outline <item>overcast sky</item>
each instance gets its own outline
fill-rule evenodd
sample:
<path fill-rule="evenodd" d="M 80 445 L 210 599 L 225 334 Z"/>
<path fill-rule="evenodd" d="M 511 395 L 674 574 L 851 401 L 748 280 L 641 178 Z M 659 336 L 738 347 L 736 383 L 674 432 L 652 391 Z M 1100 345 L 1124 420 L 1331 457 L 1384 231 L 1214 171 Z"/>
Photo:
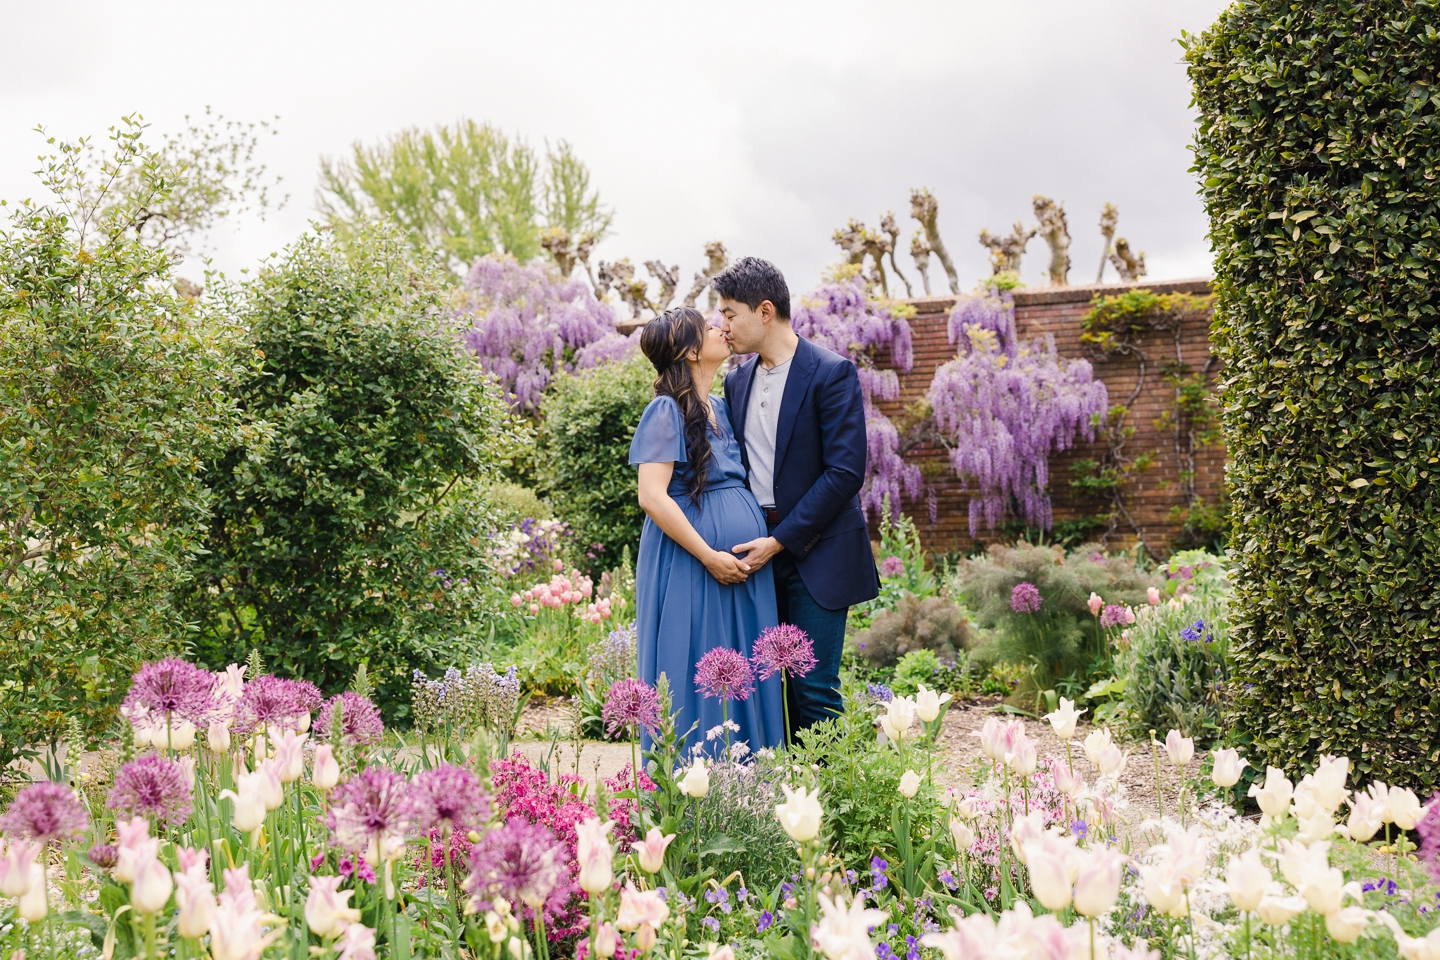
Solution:
<path fill-rule="evenodd" d="M 279 114 L 279 135 L 264 141 L 262 160 L 283 177 L 288 205 L 266 221 L 242 220 L 208 238 L 217 265 L 232 274 L 287 244 L 314 217 L 318 159 L 404 128 L 472 118 L 493 123 L 536 144 L 566 138 L 589 165 L 603 200 L 616 210 L 614 233 L 597 255 L 679 263 L 684 290 L 710 239 L 778 263 L 796 289 L 808 288 L 839 255 L 830 234 L 853 216 L 874 226 L 888 208 L 903 225 L 901 266 L 919 286 L 908 256 L 909 188 L 928 185 L 940 202 L 940 229 L 966 289 L 989 270 L 977 231 L 1004 232 L 1018 218 L 1033 223 L 1032 193 L 1063 199 L 1073 237 L 1071 282 L 1093 281 L 1100 257 L 1099 210 L 1107 200 L 1120 207 L 1119 234 L 1146 252 L 1152 280 L 1209 275 L 1210 257 L 1187 149 L 1193 122 L 1178 36 L 1205 28 L 1225 5 L 1221 0 L 963 0 L 681 3 L 609 2 L 297 2 L 199 3 L 0 0 L 10 42 L 0 63 L 0 196 L 13 201 L 43 193 L 32 172 L 44 141 L 30 130 L 38 123 L 64 138 L 103 133 L 122 114 L 140 111 L 160 135 L 209 105 L 232 119 L 261 120 Z M 1039 283 L 1047 248 L 1037 236 L 1024 260 L 1026 282 Z"/>

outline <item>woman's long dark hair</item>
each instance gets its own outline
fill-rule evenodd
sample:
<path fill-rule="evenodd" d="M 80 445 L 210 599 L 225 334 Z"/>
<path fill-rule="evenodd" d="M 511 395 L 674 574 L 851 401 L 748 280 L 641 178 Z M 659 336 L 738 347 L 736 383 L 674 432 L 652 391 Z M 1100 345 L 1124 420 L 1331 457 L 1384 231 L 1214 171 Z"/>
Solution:
<path fill-rule="evenodd" d="M 703 350 L 708 330 L 707 321 L 698 310 L 686 306 L 669 310 L 645 324 L 640 337 L 640 348 L 658 372 L 653 387 L 656 396 L 669 396 L 678 404 L 684 422 L 687 457 L 693 471 L 689 484 L 690 501 L 698 507 L 705 487 L 708 462 L 711 450 L 707 429 L 710 419 L 708 385 L 703 389 L 695 383 L 686 361 L 688 352 Z"/>

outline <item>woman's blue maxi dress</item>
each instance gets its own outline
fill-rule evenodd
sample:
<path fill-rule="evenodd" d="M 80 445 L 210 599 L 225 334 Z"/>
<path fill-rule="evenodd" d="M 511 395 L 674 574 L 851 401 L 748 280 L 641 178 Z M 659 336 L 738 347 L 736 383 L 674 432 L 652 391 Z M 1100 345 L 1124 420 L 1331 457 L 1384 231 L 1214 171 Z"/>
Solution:
<path fill-rule="evenodd" d="M 643 526 L 636 567 L 636 609 L 640 679 L 653 686 L 662 672 L 668 677 L 677 732 L 683 734 L 699 721 L 686 747 L 700 743 L 712 758 L 724 747 L 724 737 L 705 742 L 705 732 L 723 723 L 721 702 L 701 695 L 695 684 L 695 664 L 712 648 L 727 647 L 749 658 L 757 635 L 778 622 L 772 571 L 768 564 L 737 585 L 721 585 L 694 556 L 674 541 L 647 517 Z M 630 448 L 629 463 L 675 462 L 668 491 L 700 535 L 714 549 L 724 551 L 767 534 L 763 514 L 748 487 L 740 453 L 723 400 L 710 397 L 718 428 L 709 429 L 711 453 L 699 508 L 691 502 L 687 485 L 693 473 L 687 458 L 683 418 L 674 399 L 664 395 L 653 400 L 644 411 Z M 751 751 L 779 745 L 785 736 L 780 678 L 759 682 L 747 701 L 728 703 L 729 718 L 741 727 L 731 742 L 744 741 Z"/>

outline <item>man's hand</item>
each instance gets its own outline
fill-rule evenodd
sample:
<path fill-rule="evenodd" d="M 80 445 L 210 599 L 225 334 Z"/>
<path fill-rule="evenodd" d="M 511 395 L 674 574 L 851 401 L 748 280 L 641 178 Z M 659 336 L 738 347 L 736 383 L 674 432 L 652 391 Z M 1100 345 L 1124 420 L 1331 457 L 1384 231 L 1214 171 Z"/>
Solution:
<path fill-rule="evenodd" d="M 765 536 L 733 547 L 731 551 L 739 556 L 752 572 L 759 569 L 777 554 L 784 549 L 783 545 L 772 536 Z"/>
<path fill-rule="evenodd" d="M 751 569 L 744 560 L 719 551 L 712 551 L 704 562 L 706 569 L 721 585 L 733 585 L 742 583 L 746 580 Z"/>

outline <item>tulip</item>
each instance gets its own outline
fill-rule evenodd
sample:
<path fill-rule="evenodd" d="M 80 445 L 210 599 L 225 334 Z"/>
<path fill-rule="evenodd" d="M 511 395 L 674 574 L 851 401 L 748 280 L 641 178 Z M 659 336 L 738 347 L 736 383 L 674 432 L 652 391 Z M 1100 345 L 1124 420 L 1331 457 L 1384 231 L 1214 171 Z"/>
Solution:
<path fill-rule="evenodd" d="M 1328 857 L 1329 844 L 1318 844 L 1307 846 L 1297 842 L 1283 841 L 1283 854 L 1280 861 L 1281 872 L 1289 884 L 1297 890 L 1302 890 L 1316 874 L 1329 868 Z"/>
<path fill-rule="evenodd" d="M 1004 762 L 1015 774 L 1021 777 L 1027 777 L 1034 773 L 1037 765 L 1036 741 L 1021 732 L 1016 738 L 1010 751 L 1005 754 Z"/>
<path fill-rule="evenodd" d="M 1105 727 L 1093 731 L 1087 736 L 1083 743 L 1086 755 L 1090 762 L 1095 766 L 1099 766 L 1099 758 L 1104 749 L 1112 745 L 1113 740 L 1109 731 Z"/>
<path fill-rule="evenodd" d="M 1412 830 L 1424 814 L 1424 810 L 1417 797 L 1411 790 L 1404 788 L 1390 788 L 1386 802 L 1391 821 L 1402 830 Z"/>
<path fill-rule="evenodd" d="M 1011 823 L 1010 840 L 1012 850 L 1021 863 L 1025 863 L 1026 845 L 1030 842 L 1044 835 L 1044 825 L 1043 814 L 1038 809 L 1024 816 L 1015 817 Z"/>
<path fill-rule="evenodd" d="M 709 789 L 709 774 L 703 758 L 697 757 L 691 766 L 680 780 L 679 787 L 680 792 L 685 795 L 697 800 L 704 798 L 707 794 Z"/>
<path fill-rule="evenodd" d="M 172 719 L 169 725 L 168 738 L 166 736 L 166 731 L 162 728 L 158 731 L 162 742 L 155 746 L 166 746 L 174 750 L 187 750 L 194 744 L 197 732 L 195 726 L 188 721 L 181 719 Z"/>
<path fill-rule="evenodd" d="M 974 734 L 981 740 L 981 751 L 988 758 L 995 762 L 1000 762 L 1003 758 L 1005 752 L 1002 742 L 1005 727 L 995 716 L 987 718 L 980 731 Z"/>
<path fill-rule="evenodd" d="M 1256 799 L 1258 805 L 1269 819 L 1281 819 L 1288 811 L 1293 793 L 1293 785 L 1279 768 L 1268 766 L 1264 785 L 1252 784 L 1247 795 Z"/>
<path fill-rule="evenodd" d="M 1044 716 L 1050 723 L 1056 736 L 1063 740 L 1070 740 L 1075 734 L 1078 720 L 1085 710 L 1076 710 L 1074 701 L 1061 696 L 1058 709 Z"/>
<path fill-rule="evenodd" d="M 207 876 L 208 854 L 204 848 L 192 848 L 177 846 L 175 850 L 180 869 L 179 873 Z"/>
<path fill-rule="evenodd" d="M 312 720 L 311 715 L 308 711 L 297 715 L 293 719 L 295 728 L 298 733 L 303 734 L 309 730 Z"/>
<path fill-rule="evenodd" d="M 949 827 L 957 852 L 963 853 L 971 849 L 975 841 L 975 834 L 969 825 L 960 819 L 950 818 Z"/>
<path fill-rule="evenodd" d="M 914 797 L 918 791 L 921 782 L 919 776 L 912 770 L 907 769 L 902 776 L 899 783 L 899 791 L 902 796 L 907 799 Z"/>
<path fill-rule="evenodd" d="M 276 810 L 285 803 L 281 775 L 282 768 L 278 757 L 272 757 L 262 762 L 252 776 L 258 777 L 259 796 L 267 811 Z"/>
<path fill-rule="evenodd" d="M 1098 765 L 1102 774 L 1107 776 L 1117 774 L 1123 771 L 1127 758 L 1120 748 L 1112 743 L 1103 750 L 1099 756 Z"/>
<path fill-rule="evenodd" d="M 327 792 L 335 787 L 339 781 L 340 771 L 338 763 L 334 758 L 333 747 L 329 744 L 320 744 L 315 748 L 312 775 L 312 782 L 315 787 L 323 792 Z"/>
<path fill-rule="evenodd" d="M 524 960 L 528 953 L 528 944 L 524 943 L 520 938 L 513 936 L 509 938 L 506 947 L 507 951 L 514 960 Z"/>
<path fill-rule="evenodd" d="M 297 735 L 294 731 L 286 730 L 276 743 L 274 760 L 276 765 L 276 773 L 280 783 L 291 783 L 297 781 L 304 775 L 304 765 L 303 748 L 309 734 Z"/>
<path fill-rule="evenodd" d="M 817 794 L 808 792 L 804 786 L 794 789 L 787 785 L 781 785 L 787 801 L 776 807 L 777 816 L 784 830 L 793 840 L 802 843 L 812 840 L 819 834 L 823 813 Z"/>
<path fill-rule="evenodd" d="M 1353 943 L 1358 939 L 1369 918 L 1369 912 L 1363 908 L 1351 906 L 1326 915 L 1326 929 L 1332 939 L 1340 943 Z"/>
<path fill-rule="evenodd" d="M 238 792 L 227 789 L 221 791 L 219 797 L 232 799 L 234 807 L 234 825 L 241 833 L 254 833 L 264 822 L 267 810 L 261 795 L 261 775 L 258 771 L 250 774 L 239 773 L 235 778 Z"/>
<path fill-rule="evenodd" d="M 657 890 L 651 890 L 642 892 L 635 889 L 632 881 L 627 881 L 625 886 L 620 892 L 620 904 L 615 923 L 616 928 L 623 931 L 635 930 L 643 925 L 659 926 L 669 917 L 669 909 Z"/>
<path fill-rule="evenodd" d="M 1179 730 L 1171 729 L 1167 734 L 1165 742 L 1165 748 L 1168 758 L 1172 764 L 1178 767 L 1183 767 L 1194 757 L 1194 738 L 1183 737 Z"/>
<path fill-rule="evenodd" d="M 708 955 L 707 960 L 735 960 L 734 950 L 728 943 L 717 948 L 712 948 Z"/>
<path fill-rule="evenodd" d="M 1277 927 L 1285 924 L 1305 910 L 1307 905 L 1304 897 L 1294 896 L 1279 896 L 1272 894 L 1266 894 L 1257 905 L 1256 912 L 1262 922 L 1269 926 Z"/>
<path fill-rule="evenodd" d="M 348 902 L 354 891 L 337 889 L 344 878 L 337 876 L 314 876 L 309 879 L 309 893 L 305 904 L 304 915 L 310 930 L 323 939 L 337 937 L 344 933 L 349 925 L 360 922 L 360 910 L 349 906 Z"/>
<path fill-rule="evenodd" d="M 1173 917 L 1182 917 L 1186 915 L 1187 909 L 1184 885 L 1176 871 L 1174 862 L 1167 857 L 1154 864 L 1143 866 L 1141 870 L 1143 889 L 1146 899 L 1156 910 Z"/>
<path fill-rule="evenodd" d="M 1050 767 L 1055 786 L 1061 793 L 1073 799 L 1086 788 L 1083 775 L 1073 772 L 1064 764 L 1058 761 L 1052 761 Z"/>
<path fill-rule="evenodd" d="M 1384 802 L 1378 803 L 1372 796 L 1357 791 L 1350 801 L 1351 811 L 1346 824 L 1351 840 L 1362 843 L 1369 841 L 1379 830 L 1383 824 Z"/>
<path fill-rule="evenodd" d="M 1381 921 L 1390 920 L 1387 926 L 1391 926 L 1398 946 L 1398 951 L 1403 960 L 1440 960 L 1440 927 L 1433 929 L 1423 938 L 1410 938 L 1385 911 L 1376 911 L 1374 918 Z"/>
<path fill-rule="evenodd" d="M 613 821 L 602 822 L 593 817 L 577 825 L 577 858 L 579 865 L 578 883 L 585 892 L 594 896 L 608 890 L 613 882 L 613 853 L 606 835 L 613 826 Z"/>
<path fill-rule="evenodd" d="M 19 916 L 30 924 L 34 924 L 45 918 L 48 913 L 48 904 L 44 868 L 39 864 L 31 863 L 28 873 L 27 891 L 19 897 L 18 908 Z"/>
<path fill-rule="evenodd" d="M 1161 601 L 1160 591 L 1154 587 L 1149 587 L 1147 590 L 1147 601 L 1150 605 L 1155 606 L 1159 605 Z"/>
<path fill-rule="evenodd" d="M 1330 813 L 1322 809 L 1317 809 L 1312 817 L 1297 817 L 1298 832 L 1296 839 L 1300 842 L 1308 845 L 1327 840 L 1335 831 L 1336 824 Z"/>
<path fill-rule="evenodd" d="M 643 923 L 636 933 L 635 941 L 637 949 L 643 954 L 647 953 L 654 947 L 657 940 L 657 934 L 654 926 L 648 923 Z"/>
<path fill-rule="evenodd" d="M 676 834 L 664 834 L 656 827 L 650 827 L 644 840 L 632 841 L 632 847 L 636 853 L 637 861 L 642 870 L 651 874 L 658 873 L 663 867 L 664 857 L 669 844 L 676 839 Z"/>
<path fill-rule="evenodd" d="M 375 946 L 376 942 L 375 931 L 357 922 L 346 927 L 340 940 L 335 943 L 336 960 L 376 960 Z"/>
<path fill-rule="evenodd" d="M 1256 910 L 1271 880 L 1271 873 L 1264 864 L 1259 849 L 1251 848 L 1241 855 L 1231 858 L 1225 876 L 1225 890 L 1237 907 L 1242 913 Z"/>
<path fill-rule="evenodd" d="M 178 921 L 178 932 L 181 937 L 196 938 L 204 936 L 209 930 L 217 908 L 216 900 L 211 883 L 206 875 L 201 872 L 178 872 L 174 875 L 176 904 L 179 910 Z"/>
<path fill-rule="evenodd" d="M 915 700 L 917 714 L 921 721 L 928 724 L 936 720 L 942 707 L 953 699 L 950 693 L 939 694 L 935 691 L 927 689 L 924 685 L 920 685 Z"/>
<path fill-rule="evenodd" d="M 135 817 L 128 821 L 117 822 L 116 826 L 118 837 L 117 861 L 112 873 L 113 878 L 122 883 L 133 883 L 137 864 L 147 858 L 158 857 L 160 839 L 149 837 L 149 821 L 139 817 Z"/>
<path fill-rule="evenodd" d="M 898 744 L 908 737 L 917 714 L 917 707 L 915 701 L 907 697 L 895 696 L 886 706 L 885 712 L 880 717 L 881 728 L 888 740 Z"/>
<path fill-rule="evenodd" d="M 0 840 L 0 893 L 8 897 L 23 897 L 31 888 L 32 868 L 40 851 L 40 846 L 23 840 Z"/>
<path fill-rule="evenodd" d="M 974 821 L 979 814 L 980 810 L 978 800 L 974 797 L 970 796 L 966 796 L 959 801 L 956 806 L 956 813 L 962 818 L 967 821 Z"/>
<path fill-rule="evenodd" d="M 1075 883 L 1073 900 L 1076 911 L 1086 917 L 1097 918 L 1108 913 L 1117 901 L 1126 862 L 1125 856 L 1104 848 L 1089 850 L 1081 860 Z"/>
<path fill-rule="evenodd" d="M 1331 814 L 1335 813 L 1346 799 L 1347 793 L 1345 786 L 1350 764 L 1347 757 L 1335 757 L 1326 755 L 1322 757 L 1318 767 L 1313 775 L 1312 792 L 1317 803 Z"/>
<path fill-rule="evenodd" d="M 603 959 L 613 957 L 616 951 L 618 936 L 612 923 L 606 921 L 599 924 L 592 939 L 595 954 Z"/>
<path fill-rule="evenodd" d="M 1232 787 L 1239 781 L 1243 768 L 1248 765 L 1248 761 L 1240 758 L 1238 751 L 1232 748 L 1227 748 L 1215 751 L 1211 777 L 1212 781 L 1218 786 L 1224 788 Z"/>
<path fill-rule="evenodd" d="M 1092 592 L 1087 602 L 1087 605 L 1092 615 L 1096 617 L 1100 616 L 1104 606 L 1104 602 L 1102 597 L 1098 593 Z"/>
<path fill-rule="evenodd" d="M 848 906 L 841 901 L 832 901 L 826 893 L 820 893 L 821 916 L 811 931 L 812 943 L 830 960 L 867 960 L 875 955 L 867 931 L 883 922 L 889 916 L 888 912 L 866 907 L 865 897 L 856 896 Z"/>
<path fill-rule="evenodd" d="M 170 871 L 153 855 L 141 859 L 135 864 L 131 893 L 131 904 L 136 911 L 143 914 L 153 914 L 163 909 L 170 898 L 174 885 Z"/>
<path fill-rule="evenodd" d="M 1072 897 L 1071 883 L 1066 861 L 1067 850 L 1060 843 L 1046 844 L 1043 837 L 1027 842 L 1024 846 L 1024 861 L 1028 871 L 1032 891 L 1043 906 L 1052 911 L 1058 911 L 1070 905 Z"/>
<path fill-rule="evenodd" d="M 1338 911 L 1341 906 L 1343 890 L 1345 883 L 1343 872 L 1337 868 L 1328 867 L 1309 876 L 1300 891 L 1312 911 L 1323 916 L 1327 916 Z"/>

